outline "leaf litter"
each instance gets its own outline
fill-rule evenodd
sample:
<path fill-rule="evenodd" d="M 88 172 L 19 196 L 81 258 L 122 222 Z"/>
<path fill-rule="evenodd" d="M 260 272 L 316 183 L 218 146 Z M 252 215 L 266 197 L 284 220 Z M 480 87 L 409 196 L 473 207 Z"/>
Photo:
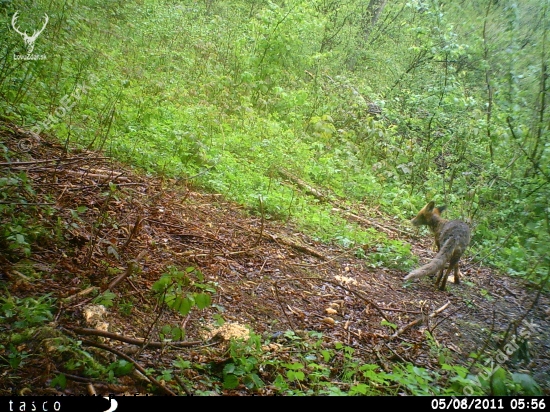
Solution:
<path fill-rule="evenodd" d="M 49 340 L 48 351 L 43 351 L 40 341 L 21 343 L 19 350 L 33 355 L 0 384 L 0 394 L 88 394 L 90 385 L 113 394 L 151 391 L 169 387 L 167 394 L 193 393 L 206 388 L 200 372 L 186 370 L 187 387 L 174 393 L 175 381 L 149 381 L 135 375 L 119 376 L 117 384 L 83 376 L 82 369 L 68 370 L 62 353 L 52 357 L 52 339 L 62 336 L 93 341 L 87 319 L 94 318 L 116 338 L 122 336 L 135 346 L 113 338 L 100 340 L 119 354 L 129 353 L 140 366 L 158 371 L 173 368 L 173 360 L 180 358 L 199 363 L 223 363 L 227 358 L 227 341 L 232 336 L 247 338 L 250 331 L 272 341 L 263 347 L 269 354 L 288 355 L 276 338 L 291 330 L 300 337 L 312 331 L 321 332 L 326 346 L 340 343 L 353 347 L 361 364 L 377 364 L 390 373 L 392 362 L 408 362 L 438 371 L 438 359 L 432 355 L 426 332 L 430 332 L 435 344 L 447 349 L 456 362 L 465 362 L 472 351 L 497 352 L 497 338 L 524 319 L 535 328 L 525 359 L 508 367 L 531 373 L 548 395 L 550 388 L 549 355 L 548 294 L 539 294 L 522 280 L 501 275 L 465 258 L 461 270 L 467 276 L 461 285 L 449 284 L 447 292 L 438 291 L 427 278 L 407 285 L 403 284 L 404 270 L 370 266 L 367 260 L 355 257 L 354 250 L 318 242 L 288 223 L 265 220 L 216 194 L 202 191 L 186 181 L 145 175 L 98 152 L 76 149 L 69 152 L 55 140 L 44 137 L 25 153 L 17 152 L 22 130 L 6 123 L 0 136 L 10 151 L 10 161 L 0 164 L 0 178 L 9 170 L 28 174 L 34 193 L 28 196 L 28 203 L 47 204 L 50 209 L 35 207 L 35 213 L 51 235 L 33 242 L 31 256 L 0 256 L 1 281 L 8 294 L 19 298 L 48 294 L 56 300 L 55 318 L 48 324 L 49 332 L 33 335 L 34 340 Z M 210 306 L 202 310 L 192 309 L 185 317 L 159 308 L 150 288 L 169 267 L 198 268 L 206 280 L 217 286 Z M 424 261 L 433 256 L 429 235 L 420 240 L 404 231 L 386 231 L 389 235 L 413 245 L 413 252 Z M 154 345 L 163 324 L 179 325 L 189 346 Z M 99 293 L 111 293 L 106 312 L 91 305 Z M 90 345 L 90 351 L 107 365 L 118 357 Z M 65 388 L 51 385 L 52 378 L 62 372 L 69 378 Z M 227 394 L 249 394 L 243 386 L 222 393 Z M 1 325 L 0 338 L 8 336 L 10 326 Z M 381 215 L 374 227 L 384 228 L 387 222 Z M 9 344 L 0 347 L 0 356 L 5 357 Z M 90 315 L 92 306 L 99 314 Z M 215 322 L 222 316 L 224 325 Z"/>

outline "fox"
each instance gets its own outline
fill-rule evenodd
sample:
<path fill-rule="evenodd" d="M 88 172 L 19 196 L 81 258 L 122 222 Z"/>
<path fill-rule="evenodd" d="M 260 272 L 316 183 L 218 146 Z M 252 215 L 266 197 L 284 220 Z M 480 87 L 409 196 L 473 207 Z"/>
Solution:
<path fill-rule="evenodd" d="M 414 226 L 428 226 L 435 237 L 435 242 L 437 250 L 436 256 L 427 264 L 410 272 L 403 280 L 408 280 L 434 274 L 440 272 L 436 280 L 435 285 L 441 290 L 445 290 L 447 279 L 451 271 L 454 270 L 454 283 L 459 285 L 461 275 L 458 264 L 460 259 L 470 242 L 471 232 L 469 226 L 464 222 L 460 220 L 448 220 L 441 217 L 441 213 L 446 210 L 446 206 L 435 207 L 434 201 L 431 201 L 420 210 L 415 218 L 411 221 Z M 449 264 L 448 268 L 445 274 L 445 264 Z"/>

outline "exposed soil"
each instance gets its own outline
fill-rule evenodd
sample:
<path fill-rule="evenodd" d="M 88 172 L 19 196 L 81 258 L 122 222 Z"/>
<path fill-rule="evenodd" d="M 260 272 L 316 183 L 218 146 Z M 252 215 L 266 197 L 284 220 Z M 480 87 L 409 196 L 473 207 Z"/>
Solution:
<path fill-rule="evenodd" d="M 323 332 L 326 343 L 341 342 L 352 347 L 362 362 L 377 364 L 389 372 L 394 362 L 410 361 L 419 366 L 438 369 L 425 329 L 430 330 L 436 344 L 446 347 L 457 362 L 468 364 L 468 354 L 482 349 L 499 363 L 498 350 L 516 334 L 529 329 L 528 346 L 523 346 L 506 365 L 512 370 L 529 371 L 549 395 L 550 391 L 549 295 L 538 293 L 522 280 L 504 276 L 465 257 L 460 267 L 465 279 L 459 286 L 449 281 L 445 293 L 436 289 L 428 277 L 405 285 L 403 270 L 370 267 L 365 259 L 355 258 L 354 251 L 317 242 L 287 224 L 254 216 L 219 195 L 198 191 L 189 182 L 147 177 L 94 151 L 67 151 L 57 142 L 43 138 L 39 141 L 22 130 L 7 124 L 0 137 L 11 150 L 11 164 L 0 164 L 0 178 L 9 168 L 28 172 L 36 193 L 28 202 L 50 203 L 56 213 L 50 215 L 37 209 L 43 223 L 51 232 L 63 228 L 57 239 L 37 242 L 29 259 L 7 253 L 0 257 L 0 283 L 10 294 L 19 297 L 48 294 L 57 298 L 58 310 L 50 332 L 37 333 L 33 341 L 20 344 L 17 349 L 32 354 L 17 370 L 1 372 L 0 395 L 29 392 L 35 394 L 88 393 L 91 383 L 98 392 L 119 393 L 167 388 L 174 393 L 190 393 L 203 387 L 200 373 L 190 369 L 185 377 L 188 384 L 178 392 L 176 382 L 150 384 L 133 376 L 122 377 L 117 384 L 108 384 L 66 369 L 66 359 L 49 352 L 45 341 L 60 334 L 99 343 L 89 332 L 93 325 L 85 320 L 85 310 L 97 292 L 105 290 L 121 273 L 130 275 L 111 287 L 118 303 L 99 316 L 110 333 L 136 339 L 158 335 L 158 325 L 171 322 L 184 327 L 189 347 L 155 349 L 150 347 L 131 355 L 140 366 L 161 370 L 169 367 L 176 356 L 196 362 L 204 360 L 206 344 L 223 345 L 220 341 L 207 341 L 216 314 L 221 314 L 228 324 L 248 325 L 254 333 L 276 338 L 286 330 Z M 197 267 L 207 280 L 218 284 L 213 300 L 216 307 L 192 311 L 185 318 L 163 311 L 161 320 L 150 288 L 171 265 L 181 268 Z M 433 255 L 431 239 L 426 234 L 416 238 L 404 223 L 394 222 L 373 211 L 364 211 L 374 228 L 413 245 L 413 251 L 424 263 Z M 50 386 L 51 379 L 60 372 L 66 373 L 69 382 L 64 390 Z M 100 343 L 121 350 L 137 346 L 111 339 Z M 119 303 L 133 301 L 130 314 L 123 312 Z M 108 362 L 114 361 L 111 353 L 94 348 Z M 75 221 L 75 211 L 80 205 L 88 208 Z M 362 246 L 366 255 L 376 251 L 376 247 Z M 210 352 L 223 364 L 222 351 Z M 0 322 L 1 337 L 9 335 Z M 5 357 L 7 347 L 0 346 L 0 356 Z M 110 195 L 109 183 L 117 188 Z M 244 388 L 231 393 L 247 393 Z M 384 320 L 397 326 L 393 330 Z"/>

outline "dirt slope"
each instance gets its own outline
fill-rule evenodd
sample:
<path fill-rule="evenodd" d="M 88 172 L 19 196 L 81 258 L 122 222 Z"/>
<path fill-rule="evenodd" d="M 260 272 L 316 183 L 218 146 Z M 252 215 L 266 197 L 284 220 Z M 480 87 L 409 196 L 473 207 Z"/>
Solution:
<path fill-rule="evenodd" d="M 192 311 L 183 319 L 164 311 L 162 319 L 185 327 L 187 341 L 205 341 L 206 333 L 213 328 L 214 315 L 221 313 L 225 321 L 249 326 L 257 334 L 273 337 L 286 330 L 323 332 L 326 342 L 341 342 L 354 348 L 363 362 L 378 364 L 390 372 L 393 361 L 410 361 L 419 366 L 438 368 L 424 332 L 428 327 L 438 344 L 448 348 L 457 361 L 466 361 L 470 352 L 484 348 L 487 353 L 497 355 L 498 337 L 502 338 L 510 325 L 521 324 L 510 336 L 526 328 L 522 320 L 529 322 L 532 331 L 526 356 L 509 366 L 515 370 L 527 370 L 550 393 L 548 318 L 549 298 L 530 289 L 519 280 L 503 276 L 466 260 L 461 266 L 466 279 L 460 286 L 449 282 L 446 293 L 436 290 L 428 277 L 404 286 L 403 271 L 369 267 L 364 259 L 357 259 L 352 251 L 316 242 L 289 225 L 252 216 L 216 194 L 201 193 L 186 182 L 147 177 L 117 163 L 100 153 L 79 151 L 66 154 L 63 147 L 54 141 L 38 140 L 13 126 L 7 124 L 0 137 L 11 150 L 12 165 L 1 163 L 0 178 L 9 169 L 28 172 L 36 193 L 28 202 L 49 203 L 56 213 L 36 212 L 56 239 L 37 240 L 29 259 L 7 254 L 0 257 L 1 282 L 10 294 L 20 297 L 50 293 L 59 300 L 53 328 L 76 337 L 92 338 L 74 327 L 89 328 L 84 311 L 95 294 L 108 288 L 115 293 L 117 304 L 109 308 L 103 318 L 110 332 L 130 338 L 143 338 L 159 328 L 159 316 L 150 292 L 151 287 L 170 266 L 199 268 L 207 280 L 218 284 L 213 300 L 215 307 Z M 68 393 L 86 393 L 88 381 L 64 369 L 64 361 L 48 354 L 38 340 L 35 346 L 25 343 L 18 349 L 36 354 L 17 371 L 17 379 L 2 379 L 0 394 L 18 393 L 28 387 L 36 394 L 61 392 L 48 384 L 59 370 L 69 375 Z M 153 348 L 140 352 L 135 360 L 143 366 L 161 369 L 168 366 L 177 354 L 191 360 L 204 355 L 190 347 L 158 353 Z M 432 255 L 430 238 L 414 239 L 405 235 L 405 231 L 395 231 L 380 218 L 376 224 L 395 237 L 414 244 L 414 251 L 424 263 Z M 94 381 L 94 386 L 118 393 L 140 389 L 138 381 L 127 378 L 118 386 Z M 200 387 L 200 374 L 191 375 L 186 378 L 197 383 L 188 392 Z M 113 339 L 104 343 L 120 349 L 126 345 Z M 124 312 L 120 302 L 134 302 Z M 130 275 L 116 284 L 111 283 L 123 274 Z M 396 325 L 396 330 L 383 324 L 383 320 Z M 367 254 L 374 250 L 368 245 L 363 246 Z M 88 208 L 77 213 L 79 205 Z"/>

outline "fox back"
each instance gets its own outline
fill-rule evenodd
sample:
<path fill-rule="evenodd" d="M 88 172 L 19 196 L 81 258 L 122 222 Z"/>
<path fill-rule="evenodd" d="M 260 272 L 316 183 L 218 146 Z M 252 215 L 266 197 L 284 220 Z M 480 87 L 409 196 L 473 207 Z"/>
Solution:
<path fill-rule="evenodd" d="M 415 278 L 433 274 L 440 271 L 436 284 L 440 284 L 440 290 L 445 288 L 446 280 L 451 270 L 454 270 L 455 279 L 455 283 L 459 283 L 460 273 L 458 269 L 458 262 L 469 244 L 470 240 L 470 228 L 465 222 L 458 220 L 447 220 L 441 217 L 441 212 L 445 211 L 445 206 L 440 207 L 436 207 L 432 200 L 422 209 L 412 221 L 414 226 L 420 226 L 424 225 L 428 226 L 434 235 L 436 245 L 438 252 L 431 262 L 411 272 L 405 279 Z M 449 268 L 443 278 L 444 267 L 448 262 Z"/>

